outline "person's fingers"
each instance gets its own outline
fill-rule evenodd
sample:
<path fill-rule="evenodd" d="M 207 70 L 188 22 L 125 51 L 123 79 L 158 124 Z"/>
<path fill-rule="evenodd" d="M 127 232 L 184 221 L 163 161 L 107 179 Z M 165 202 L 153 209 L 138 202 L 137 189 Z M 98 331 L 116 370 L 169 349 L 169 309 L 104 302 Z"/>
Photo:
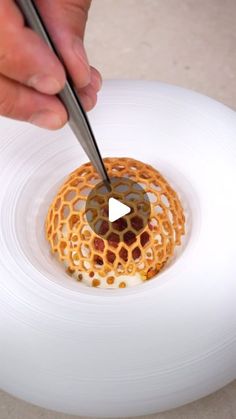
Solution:
<path fill-rule="evenodd" d="M 71 38 L 70 33 L 65 32 L 62 40 L 61 33 L 57 38 L 57 45 L 63 57 L 63 59 L 70 75 L 72 78 L 76 88 L 82 88 L 86 86 L 90 83 L 91 79 L 91 72 L 87 56 L 81 39 L 76 37 Z"/>
<path fill-rule="evenodd" d="M 91 78 L 91 71 L 86 53 L 83 44 L 83 38 L 89 7 L 91 2 L 87 0 L 58 0 L 55 8 L 55 0 L 37 0 L 37 4 L 48 27 L 51 35 L 56 43 L 61 55 L 77 89 L 80 89 L 90 84 Z"/>
<path fill-rule="evenodd" d="M 63 68 L 59 61 L 53 52 L 51 52 L 47 46 L 34 32 L 27 28 L 20 29 L 22 30 L 5 32 L 4 36 L 1 37 L 0 48 L 0 73 L 10 78 L 33 88 L 43 93 L 50 94 L 56 94 L 63 88 L 65 81 L 65 73 Z"/>
<path fill-rule="evenodd" d="M 96 104 L 97 100 L 97 92 L 101 89 L 102 83 L 102 79 L 100 74 L 95 68 L 91 67 L 91 80 L 89 85 L 81 89 L 78 89 L 78 93 L 81 101 L 86 111 L 90 111 Z"/>
<path fill-rule="evenodd" d="M 25 27 L 17 16 L 16 6 L 12 4 L 12 11 L 8 5 L 14 2 L 4 1 L 0 15 L 0 74 L 24 84 L 30 86 L 43 93 L 50 94 L 56 94 L 63 88 L 65 81 L 65 72 L 61 64 L 55 55 L 38 35 L 31 30 Z M 19 19 L 14 27 L 11 20 Z M 8 12 L 8 20 L 2 20 L 6 18 Z M 14 17 L 12 19 L 12 13 Z"/>
<path fill-rule="evenodd" d="M 0 113 L 2 116 L 30 122 L 38 126 L 50 129 L 59 129 L 67 122 L 67 115 L 63 105 L 57 97 L 43 94 L 21 84 L 0 75 Z"/>
<path fill-rule="evenodd" d="M 97 93 L 93 86 L 91 84 L 83 88 L 78 90 L 79 97 L 86 111 L 90 111 L 95 105 L 97 101 Z"/>
<path fill-rule="evenodd" d="M 96 91 L 97 92 L 101 89 L 102 85 L 102 79 L 101 75 L 98 70 L 91 66 L 90 65 L 91 73 L 91 79 L 90 83 L 94 88 Z"/>
<path fill-rule="evenodd" d="M 47 24 L 50 29 L 50 33 L 57 35 L 58 29 L 63 28 L 67 29 L 70 33 L 75 35 L 83 40 L 89 10 L 92 0 L 57 0 L 56 5 L 54 0 L 35 0 L 35 1 Z"/>
<path fill-rule="evenodd" d="M 23 18 L 15 3 L 8 0 L 2 0 L 0 11 L 0 114 L 11 118 L 28 121 L 45 128 L 57 129 L 64 125 L 67 120 L 67 112 L 58 98 L 51 96 L 56 93 L 63 87 L 65 80 L 65 72 L 59 61 L 37 34 L 25 27 Z M 97 100 L 97 92 L 101 87 L 101 76 L 97 70 L 89 66 L 82 41 L 90 0 L 58 0 L 56 9 L 53 0 L 38 0 L 49 13 L 48 15 L 52 17 L 51 22 L 60 22 L 57 33 L 63 45 L 59 49 L 64 51 L 64 60 L 68 70 L 71 74 L 85 110 L 88 111 L 93 108 Z M 67 44 L 62 42 L 65 32 L 67 36 Z M 49 15 L 55 10 L 59 11 L 53 16 Z M 81 4 L 87 4 L 84 9 Z M 73 70 L 73 63 L 77 70 Z M 65 46 L 68 45 L 68 52 Z M 60 32 L 60 24 L 62 29 Z"/>
<path fill-rule="evenodd" d="M 13 29 L 15 28 L 19 28 L 24 26 L 24 19 L 19 9 L 16 5 L 14 1 L 5 0 L 1 0 L 0 15 L 0 20 L 3 25 L 0 26 L 0 30 L 2 33 L 2 31 L 5 27 L 6 21 L 8 26 L 8 27 Z"/>

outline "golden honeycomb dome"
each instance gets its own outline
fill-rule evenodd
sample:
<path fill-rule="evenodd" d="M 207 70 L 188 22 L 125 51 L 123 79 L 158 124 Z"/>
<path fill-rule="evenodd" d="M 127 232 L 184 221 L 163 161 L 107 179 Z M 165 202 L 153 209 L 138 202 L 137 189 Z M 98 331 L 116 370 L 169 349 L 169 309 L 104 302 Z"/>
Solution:
<path fill-rule="evenodd" d="M 112 223 L 107 221 L 107 199 L 105 199 L 103 191 L 97 190 L 95 196 L 97 204 L 90 208 L 87 207 L 88 196 L 93 195 L 93 190 L 100 182 L 99 176 L 91 164 L 87 163 L 74 171 L 60 188 L 49 209 L 46 220 L 46 237 L 49 242 L 52 251 L 64 265 L 66 270 L 69 275 L 89 286 L 104 288 L 123 288 L 141 283 L 154 277 L 174 254 L 175 247 L 181 244 L 181 238 L 185 231 L 185 219 L 182 206 L 176 193 L 160 173 L 151 166 L 130 158 L 105 158 L 104 163 L 110 177 L 118 178 L 117 198 L 127 204 L 127 198 L 138 193 L 135 184 L 139 185 L 148 198 L 150 207 L 146 224 L 144 220 L 145 207 L 148 203 L 143 200 L 141 209 L 139 200 L 133 199 L 132 205 L 134 210 L 124 218 Z M 88 223 L 88 214 L 92 221 Z M 130 179 L 133 184 L 128 184 Z M 96 230 L 95 226 L 99 226 Z"/>

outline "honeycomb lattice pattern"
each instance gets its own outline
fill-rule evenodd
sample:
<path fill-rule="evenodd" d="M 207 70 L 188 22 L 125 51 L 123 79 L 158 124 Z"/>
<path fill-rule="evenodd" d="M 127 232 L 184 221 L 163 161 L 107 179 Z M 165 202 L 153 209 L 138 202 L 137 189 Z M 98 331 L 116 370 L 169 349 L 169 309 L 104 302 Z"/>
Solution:
<path fill-rule="evenodd" d="M 150 202 L 151 212 L 147 224 L 138 235 L 139 222 L 130 219 L 129 226 L 124 220 L 118 223 L 109 223 L 104 220 L 100 220 L 99 235 L 94 232 L 87 223 L 86 212 L 86 203 L 87 197 L 96 184 L 100 182 L 99 176 L 91 164 L 86 163 L 72 173 L 66 182 L 62 185 L 49 209 L 46 221 L 46 236 L 50 244 L 52 252 L 57 254 L 59 260 L 63 262 L 66 267 L 67 272 L 78 280 L 90 286 L 111 288 L 131 286 L 151 278 L 159 272 L 174 252 L 175 246 L 181 244 L 181 237 L 185 232 L 185 219 L 182 207 L 177 195 L 160 173 L 150 166 L 130 158 L 105 158 L 104 162 L 110 177 L 122 177 L 129 178 L 140 184 L 148 196 Z M 124 203 L 128 192 L 119 192 L 119 197 Z M 98 199 L 103 199 L 102 193 Z"/>

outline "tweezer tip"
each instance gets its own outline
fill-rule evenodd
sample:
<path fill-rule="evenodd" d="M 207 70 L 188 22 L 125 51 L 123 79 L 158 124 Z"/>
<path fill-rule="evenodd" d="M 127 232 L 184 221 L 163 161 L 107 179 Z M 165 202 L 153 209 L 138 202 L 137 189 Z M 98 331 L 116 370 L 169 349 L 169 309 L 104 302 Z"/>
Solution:
<path fill-rule="evenodd" d="M 105 186 L 109 193 L 110 192 L 112 191 L 112 188 L 111 183 L 109 178 L 107 178 L 104 180 L 104 184 Z"/>

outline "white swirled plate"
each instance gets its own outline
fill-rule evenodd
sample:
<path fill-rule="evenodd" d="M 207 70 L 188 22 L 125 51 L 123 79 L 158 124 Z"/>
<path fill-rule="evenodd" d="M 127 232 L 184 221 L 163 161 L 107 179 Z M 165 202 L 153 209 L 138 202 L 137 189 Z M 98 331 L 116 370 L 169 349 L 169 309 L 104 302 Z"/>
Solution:
<path fill-rule="evenodd" d="M 170 265 L 154 279 L 134 288 L 110 291 L 88 288 L 68 278 L 59 264 L 51 257 L 44 236 L 44 221 L 48 205 L 65 176 L 87 160 L 67 126 L 59 132 L 48 132 L 29 125 L 4 119 L 0 121 L 0 384 L 3 389 L 30 402 L 52 409 L 75 414 L 101 417 L 141 415 L 172 408 L 204 396 L 220 388 L 236 377 L 236 215 L 236 116 L 232 110 L 204 96 L 175 87 L 153 82 L 124 82 L 106 82 L 101 94 L 97 108 L 89 115 L 104 156 L 130 156 L 151 164 L 162 172 L 181 196 L 187 216 L 187 236 L 184 244 Z"/>

